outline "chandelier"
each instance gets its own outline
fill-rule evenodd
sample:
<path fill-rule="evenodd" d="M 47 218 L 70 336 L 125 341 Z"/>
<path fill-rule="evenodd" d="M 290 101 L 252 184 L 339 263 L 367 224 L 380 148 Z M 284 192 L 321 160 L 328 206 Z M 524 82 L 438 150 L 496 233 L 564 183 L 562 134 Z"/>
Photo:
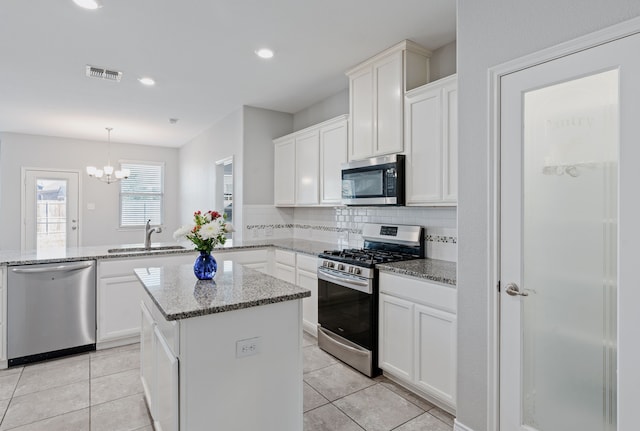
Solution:
<path fill-rule="evenodd" d="M 116 182 L 129 177 L 130 173 L 129 169 L 115 170 L 110 161 L 110 135 L 113 128 L 109 127 L 105 127 L 108 133 L 108 160 L 107 164 L 102 169 L 98 169 L 94 166 L 87 166 L 86 171 L 89 176 L 95 178 L 108 184 Z"/>

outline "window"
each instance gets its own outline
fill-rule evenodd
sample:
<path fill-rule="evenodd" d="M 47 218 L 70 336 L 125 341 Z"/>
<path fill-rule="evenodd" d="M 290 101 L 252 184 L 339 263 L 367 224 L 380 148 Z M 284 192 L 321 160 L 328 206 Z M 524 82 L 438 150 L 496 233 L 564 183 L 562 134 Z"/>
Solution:
<path fill-rule="evenodd" d="M 130 170 L 130 176 L 120 182 L 120 227 L 137 227 L 144 226 L 147 220 L 151 219 L 151 225 L 161 225 L 163 221 L 163 184 L 164 164 L 149 162 L 121 162 L 121 168 Z"/>

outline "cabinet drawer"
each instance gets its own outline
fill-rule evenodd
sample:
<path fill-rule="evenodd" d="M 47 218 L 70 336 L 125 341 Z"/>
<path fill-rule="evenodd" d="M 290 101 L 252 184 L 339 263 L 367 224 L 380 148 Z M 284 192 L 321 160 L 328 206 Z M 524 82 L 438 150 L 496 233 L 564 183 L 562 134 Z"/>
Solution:
<path fill-rule="evenodd" d="M 276 249 L 275 252 L 275 262 L 290 266 L 296 266 L 296 252 L 287 251 Z"/>
<path fill-rule="evenodd" d="M 457 293 L 455 288 L 440 284 L 419 280 L 411 277 L 407 277 L 399 275 L 392 275 L 387 273 L 381 272 L 379 282 L 380 292 L 409 300 L 414 302 L 450 312 L 455 314 L 457 309 Z"/>
<path fill-rule="evenodd" d="M 317 264 L 318 258 L 315 256 L 311 256 L 298 253 L 296 258 L 297 260 L 297 269 L 305 270 L 306 271 L 315 273 L 317 270 L 318 262 Z"/>

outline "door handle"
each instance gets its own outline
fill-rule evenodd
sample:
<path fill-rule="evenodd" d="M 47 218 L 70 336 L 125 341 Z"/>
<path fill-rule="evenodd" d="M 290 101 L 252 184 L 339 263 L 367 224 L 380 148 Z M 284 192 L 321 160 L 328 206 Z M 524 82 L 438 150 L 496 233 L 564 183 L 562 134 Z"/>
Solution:
<path fill-rule="evenodd" d="M 32 274 L 52 272 L 65 272 L 79 270 L 88 268 L 94 265 L 94 261 L 86 261 L 78 264 L 64 265 L 60 265 L 53 267 L 50 266 L 42 268 L 37 265 L 34 265 L 34 268 L 26 268 L 20 267 L 11 269 L 15 273 Z"/>
<path fill-rule="evenodd" d="M 511 296 L 521 296 L 525 297 L 528 296 L 528 293 L 520 290 L 517 284 L 513 283 L 509 283 L 506 287 L 506 293 Z"/>

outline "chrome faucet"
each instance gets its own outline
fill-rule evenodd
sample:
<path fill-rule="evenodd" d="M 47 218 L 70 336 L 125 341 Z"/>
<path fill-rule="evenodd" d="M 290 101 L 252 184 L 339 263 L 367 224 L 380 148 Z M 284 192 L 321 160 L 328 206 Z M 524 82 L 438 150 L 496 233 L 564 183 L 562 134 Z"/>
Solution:
<path fill-rule="evenodd" d="M 151 234 L 155 232 L 157 233 L 161 233 L 162 231 L 161 227 L 157 227 L 151 228 L 150 223 L 150 219 L 146 222 L 145 231 L 145 237 L 144 248 L 146 249 L 150 249 L 151 247 Z"/>

